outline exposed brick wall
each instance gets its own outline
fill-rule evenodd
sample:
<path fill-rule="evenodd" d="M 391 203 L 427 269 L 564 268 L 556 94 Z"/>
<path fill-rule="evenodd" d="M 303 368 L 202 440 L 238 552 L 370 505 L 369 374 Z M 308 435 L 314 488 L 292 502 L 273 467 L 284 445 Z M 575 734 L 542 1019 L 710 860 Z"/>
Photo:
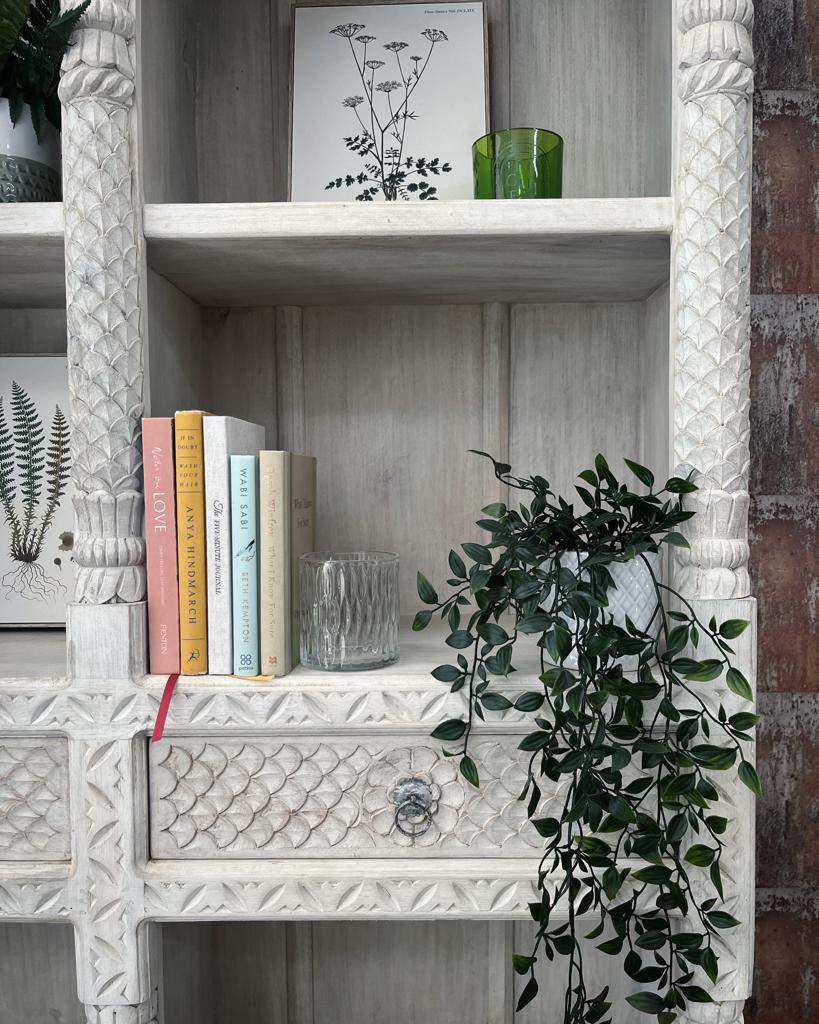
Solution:
<path fill-rule="evenodd" d="M 754 38 L 757 62 L 754 126 L 752 273 L 752 386 L 751 559 L 754 590 L 759 602 L 759 704 L 762 717 L 759 740 L 760 772 L 765 790 L 757 817 L 757 947 L 754 992 L 746 1017 L 747 1024 L 819 1024 L 819 293 L 819 0 L 757 0 Z"/>

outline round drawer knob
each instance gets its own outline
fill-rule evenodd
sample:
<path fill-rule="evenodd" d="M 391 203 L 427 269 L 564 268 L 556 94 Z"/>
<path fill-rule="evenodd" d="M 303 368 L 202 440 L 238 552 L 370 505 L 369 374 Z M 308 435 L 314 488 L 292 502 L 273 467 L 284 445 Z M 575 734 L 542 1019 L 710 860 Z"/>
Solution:
<path fill-rule="evenodd" d="M 423 779 L 415 777 L 400 780 L 393 790 L 392 799 L 396 807 L 394 818 L 396 828 L 402 834 L 412 839 L 418 838 L 426 833 L 432 825 L 432 810 L 433 795 L 430 785 Z"/>

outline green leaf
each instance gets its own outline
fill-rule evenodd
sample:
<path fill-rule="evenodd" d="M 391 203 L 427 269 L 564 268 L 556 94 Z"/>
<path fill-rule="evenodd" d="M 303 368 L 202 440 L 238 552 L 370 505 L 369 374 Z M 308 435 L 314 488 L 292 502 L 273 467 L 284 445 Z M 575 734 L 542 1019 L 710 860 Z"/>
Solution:
<path fill-rule="evenodd" d="M 657 865 L 650 865 L 632 872 L 632 876 L 639 881 L 651 884 L 665 884 L 669 882 L 672 876 L 671 869 L 665 866 Z"/>
<path fill-rule="evenodd" d="M 672 477 L 666 482 L 665 489 L 671 493 L 681 494 L 688 493 L 693 493 L 699 489 L 693 482 L 676 477 Z"/>
<path fill-rule="evenodd" d="M 412 625 L 412 631 L 421 631 L 428 625 L 431 619 L 432 613 L 430 610 L 421 610 L 415 616 Z"/>
<path fill-rule="evenodd" d="M 459 719 L 450 719 L 441 723 L 433 730 L 431 734 L 433 738 L 447 741 L 452 741 L 460 739 L 464 734 L 466 730 L 466 722 Z"/>
<path fill-rule="evenodd" d="M 460 669 L 453 665 L 447 664 L 436 667 L 431 673 L 434 678 L 441 682 L 450 683 L 456 681 L 462 674 Z"/>
<path fill-rule="evenodd" d="M 687 1000 L 694 1002 L 707 1003 L 713 1002 L 711 995 L 701 987 L 693 985 L 684 985 L 680 988 Z"/>
<path fill-rule="evenodd" d="M 469 647 L 474 643 L 474 639 L 468 631 L 464 630 L 456 630 L 449 635 L 446 640 L 447 645 L 455 649 L 465 649 Z"/>
<path fill-rule="evenodd" d="M 448 558 L 449 567 L 454 576 L 461 580 L 465 580 L 467 576 L 465 563 L 458 553 L 453 550 L 450 550 Z"/>
<path fill-rule="evenodd" d="M 532 819 L 532 824 L 540 835 L 547 839 L 558 834 L 561 829 L 560 823 L 556 818 L 546 817 L 547 818 Z"/>
<path fill-rule="evenodd" d="M 746 731 L 756 726 L 759 720 L 759 716 L 749 712 L 740 712 L 731 716 L 728 720 L 732 728 L 741 731 Z"/>
<path fill-rule="evenodd" d="M 650 489 L 652 488 L 655 480 L 653 473 L 645 467 L 625 457 L 624 462 L 632 472 L 644 485 Z"/>
<path fill-rule="evenodd" d="M 727 912 L 721 911 L 712 911 L 705 914 L 706 918 L 711 925 L 718 929 L 729 929 L 739 925 L 740 921 Z"/>
<path fill-rule="evenodd" d="M 530 1003 L 536 996 L 538 992 L 538 984 L 534 977 L 530 977 L 519 998 L 516 1007 L 518 1012 Z"/>
<path fill-rule="evenodd" d="M 522 975 L 527 974 L 536 961 L 535 957 L 513 953 L 513 967 L 516 973 Z"/>
<path fill-rule="evenodd" d="M 702 951 L 700 965 L 711 981 L 715 983 L 718 977 L 718 964 L 716 956 L 712 949 L 708 948 Z"/>
<path fill-rule="evenodd" d="M 749 620 L 734 619 L 723 621 L 719 628 L 719 635 L 726 639 L 733 639 L 741 635 L 747 628 L 749 624 Z"/>
<path fill-rule="evenodd" d="M 686 549 L 690 548 L 690 545 L 688 541 L 683 535 L 678 532 L 672 531 L 667 534 L 662 538 L 661 543 L 666 543 L 673 546 Z"/>
<path fill-rule="evenodd" d="M 730 690 L 739 696 L 749 701 L 753 701 L 753 693 L 747 679 L 738 669 L 731 667 L 726 674 L 726 682 Z"/>
<path fill-rule="evenodd" d="M 487 710 L 494 711 L 499 711 L 508 709 L 513 706 L 511 701 L 503 695 L 492 692 L 486 692 L 481 695 L 480 699 L 482 704 Z"/>
<path fill-rule="evenodd" d="M 703 844 L 694 844 L 686 853 L 684 859 L 695 866 L 705 867 L 711 864 L 718 851 Z"/>
<path fill-rule="evenodd" d="M 624 942 L 623 937 L 618 936 L 598 944 L 597 949 L 609 955 L 618 955 L 622 950 Z"/>
<path fill-rule="evenodd" d="M 494 518 L 500 518 L 506 513 L 507 509 L 504 503 L 497 502 L 495 503 L 491 503 L 480 510 L 487 515 Z"/>
<path fill-rule="evenodd" d="M 479 787 L 479 777 L 477 768 L 472 758 L 465 754 L 461 759 L 460 764 L 460 771 L 464 778 L 472 785 L 477 788 Z"/>
<path fill-rule="evenodd" d="M 626 997 L 626 1001 L 637 1010 L 643 1013 L 650 1014 L 660 1014 L 666 1007 L 664 999 L 660 996 L 654 993 L 648 992 L 639 992 Z"/>
<path fill-rule="evenodd" d="M 517 628 L 519 632 L 526 634 L 542 633 L 548 626 L 549 620 L 545 613 L 539 612 L 522 618 L 517 624 Z"/>
<path fill-rule="evenodd" d="M 626 823 L 631 823 L 636 822 L 637 818 L 634 810 L 630 803 L 622 797 L 614 796 L 608 801 L 608 811 L 616 820 Z"/>
<path fill-rule="evenodd" d="M 479 564 L 491 565 L 493 560 L 490 550 L 485 546 L 480 544 L 469 542 L 462 543 L 462 548 L 470 559 Z"/>
<path fill-rule="evenodd" d="M 495 623 L 485 623 L 477 627 L 477 633 L 485 642 L 494 646 L 498 646 L 505 643 L 509 640 L 509 636 L 503 628 Z"/>
<path fill-rule="evenodd" d="M 438 604 L 438 596 L 434 588 L 428 579 L 419 570 L 417 573 L 417 589 L 420 599 L 427 604 Z"/>
<path fill-rule="evenodd" d="M 8 58 L 27 19 L 31 0 L 4 0 L 0 13 L 0 72 L 2 72 Z"/>
<path fill-rule="evenodd" d="M 515 709 L 522 712 L 532 712 L 540 709 L 545 700 L 544 694 L 531 691 L 527 691 L 519 696 L 514 704 Z"/>
<path fill-rule="evenodd" d="M 717 659 L 706 659 L 698 663 L 698 668 L 694 671 L 685 673 L 685 678 L 692 681 L 697 681 L 704 682 L 711 681 L 717 678 L 721 675 L 723 668 L 723 663 Z"/>
<path fill-rule="evenodd" d="M 760 781 L 755 768 L 747 761 L 743 761 L 738 768 L 738 777 L 757 797 L 761 797 L 762 793 L 762 789 Z"/>
<path fill-rule="evenodd" d="M 705 822 L 714 834 L 719 835 L 724 834 L 727 828 L 727 820 L 724 816 L 713 815 L 705 818 Z"/>

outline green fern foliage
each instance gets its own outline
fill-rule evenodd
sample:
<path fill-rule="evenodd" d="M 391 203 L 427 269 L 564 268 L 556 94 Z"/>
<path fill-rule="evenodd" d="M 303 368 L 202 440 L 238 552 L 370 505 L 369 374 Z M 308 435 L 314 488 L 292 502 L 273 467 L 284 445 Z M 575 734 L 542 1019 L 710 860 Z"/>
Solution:
<path fill-rule="evenodd" d="M 78 21 L 91 2 L 85 0 L 76 7 L 60 13 L 60 0 L 28 0 L 26 14 L 0 70 L 0 95 L 8 99 L 12 123 L 17 124 L 26 103 L 31 110 L 32 124 L 39 141 L 46 123 L 50 122 L 59 132 L 61 126 L 60 105 L 57 93 L 62 58 Z M 0 22 L 0 48 L 5 42 L 19 21 L 19 0 L 3 0 L 3 11 L 9 5 L 8 17 Z"/>
<path fill-rule="evenodd" d="M 23 562 L 35 562 L 39 556 L 45 537 L 67 488 L 70 467 L 70 433 L 68 423 L 59 406 L 55 406 L 47 447 L 43 423 L 34 403 L 25 389 L 12 380 L 11 426 L 8 421 L 4 405 L 0 398 L 0 504 L 11 534 L 10 552 L 13 559 Z"/>
<path fill-rule="evenodd" d="M 6 63 L 11 53 L 18 36 L 24 25 L 28 16 L 29 0 L 1 0 L 0 5 L 0 75 L 2 75 Z"/>

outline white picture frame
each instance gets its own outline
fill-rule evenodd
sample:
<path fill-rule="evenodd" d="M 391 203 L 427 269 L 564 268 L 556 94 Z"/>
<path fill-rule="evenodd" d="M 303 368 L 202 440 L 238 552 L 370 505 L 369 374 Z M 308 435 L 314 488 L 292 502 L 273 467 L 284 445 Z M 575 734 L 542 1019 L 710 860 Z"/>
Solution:
<path fill-rule="evenodd" d="M 65 626 L 65 609 L 74 587 L 75 567 L 73 556 L 74 520 L 70 478 L 68 370 L 66 356 L 32 355 L 1 355 L 0 360 L 0 400 L 3 404 L 0 419 L 0 627 Z M 30 479 L 26 464 L 33 467 Z"/>
<path fill-rule="evenodd" d="M 487 30 L 484 2 L 466 4 L 441 3 L 345 4 L 293 7 L 289 189 L 289 200 L 305 202 L 473 199 L 472 143 L 488 131 Z"/>

